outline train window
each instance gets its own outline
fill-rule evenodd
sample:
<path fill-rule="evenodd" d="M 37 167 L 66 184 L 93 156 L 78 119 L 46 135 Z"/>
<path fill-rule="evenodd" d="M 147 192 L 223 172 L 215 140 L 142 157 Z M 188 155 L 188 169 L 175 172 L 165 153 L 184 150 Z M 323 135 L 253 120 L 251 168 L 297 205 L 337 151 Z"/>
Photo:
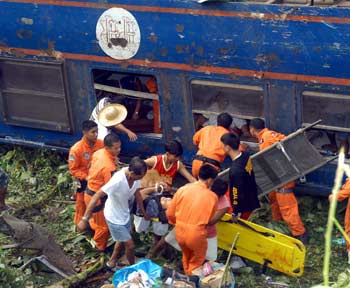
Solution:
<path fill-rule="evenodd" d="M 248 128 L 250 119 L 257 117 L 263 117 L 263 90 L 260 86 L 242 85 L 227 83 L 195 80 L 191 82 L 191 87 L 193 111 L 196 130 L 200 129 L 203 126 L 216 124 L 216 118 L 218 114 L 226 112 L 232 115 L 234 119 L 232 128 L 238 132 L 243 140 L 254 142 L 254 139 L 250 137 Z"/>
<path fill-rule="evenodd" d="M 96 100 L 99 101 L 107 96 L 112 103 L 119 103 L 127 107 L 128 113 L 127 119 L 122 124 L 134 132 L 139 133 L 149 133 L 161 135 L 160 112 L 159 104 L 158 87 L 157 82 L 155 77 L 151 75 L 144 75 L 120 73 L 104 70 L 93 69 L 94 85 L 96 96 Z"/>
<path fill-rule="evenodd" d="M 314 122 L 318 120 L 318 119 L 322 119 L 321 125 L 316 126 L 319 128 L 331 130 L 335 131 L 350 132 L 350 95 L 335 94 L 329 93 L 324 93 L 309 91 L 304 91 L 302 94 L 302 118 L 303 126 Z"/>
<path fill-rule="evenodd" d="M 21 60 L 0 59 L 0 83 L 1 105 L 4 122 L 7 124 L 42 129 L 64 132 L 71 132 L 71 124 L 67 100 L 67 93 L 65 87 L 63 64 L 58 62 L 44 62 Z"/>
<path fill-rule="evenodd" d="M 302 94 L 302 122 L 303 126 L 314 122 L 321 118 L 322 122 L 316 128 L 309 132 L 309 136 L 313 144 L 318 148 L 322 150 L 326 153 L 336 153 L 340 146 L 344 146 L 346 155 L 348 154 L 349 150 L 350 122 L 350 95 L 339 94 L 308 91 L 304 91 Z"/>

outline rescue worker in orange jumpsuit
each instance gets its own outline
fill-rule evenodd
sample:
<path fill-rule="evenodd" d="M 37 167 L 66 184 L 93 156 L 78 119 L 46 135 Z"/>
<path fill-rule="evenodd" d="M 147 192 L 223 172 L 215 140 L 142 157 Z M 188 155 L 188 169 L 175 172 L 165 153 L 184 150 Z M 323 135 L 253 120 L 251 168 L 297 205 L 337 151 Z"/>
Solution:
<path fill-rule="evenodd" d="M 117 166 L 118 156 L 121 150 L 121 143 L 118 135 L 112 133 L 104 137 L 104 145 L 105 147 L 95 152 L 93 155 L 88 175 L 88 182 L 84 197 L 85 203 L 87 207 L 91 199 L 100 188 L 107 183 L 118 168 Z M 90 226 L 94 233 L 93 239 L 95 240 L 97 249 L 101 251 L 105 250 L 108 242 L 109 232 L 107 224 L 104 215 L 103 210 L 106 197 L 99 200 L 93 210 L 93 217 L 89 221 Z"/>
<path fill-rule="evenodd" d="M 88 169 L 90 165 L 91 159 L 94 152 L 104 147 L 102 140 L 97 139 L 98 131 L 97 125 L 94 121 L 88 120 L 82 123 L 82 129 L 83 135 L 82 139 L 74 144 L 71 148 L 69 152 L 68 164 L 69 168 L 70 174 L 79 181 L 79 186 L 76 192 L 76 208 L 74 218 L 74 223 L 77 225 L 81 219 L 85 212 L 86 207 L 84 200 L 84 191 L 86 190 L 87 184 Z"/>
<path fill-rule="evenodd" d="M 196 180 L 188 171 L 185 166 L 180 160 L 183 153 L 183 148 L 180 142 L 176 140 L 172 140 L 165 144 L 165 154 L 153 156 L 145 160 L 147 165 L 148 169 L 157 171 L 160 177 L 160 180 L 168 187 L 164 187 L 164 191 L 169 192 L 176 174 L 179 173 L 189 182 L 195 182 Z M 168 232 L 168 223 L 154 222 L 152 223 L 153 229 L 154 241 L 155 245 L 151 249 L 148 255 L 151 258 L 163 248 L 165 244 L 164 238 L 160 238 Z M 146 221 L 141 217 L 134 215 L 134 221 L 135 229 L 138 233 L 147 231 L 150 225 L 150 221 Z"/>
<path fill-rule="evenodd" d="M 166 213 L 169 222 L 175 226 L 175 233 L 176 239 L 182 251 L 182 257 L 183 267 L 186 275 L 190 275 L 194 269 L 202 265 L 205 260 L 207 248 L 207 226 L 215 213 L 217 209 L 218 201 L 217 195 L 209 189 L 213 183 L 217 175 L 216 169 L 210 165 L 203 165 L 199 171 L 199 181 L 185 185 L 176 192 L 173 199 L 170 203 Z"/>
<path fill-rule="evenodd" d="M 224 160 L 226 156 L 221 143 L 220 138 L 225 134 L 229 132 L 229 129 L 232 122 L 232 116 L 227 113 L 220 113 L 217 118 L 217 126 L 207 126 L 197 131 L 193 137 L 193 142 L 199 149 L 193 160 L 192 165 L 192 175 L 196 178 L 198 178 L 199 168 L 204 164 L 209 164 L 215 167 L 219 172 L 220 168 L 220 165 Z"/>
<path fill-rule="evenodd" d="M 297 238 L 305 244 L 308 242 L 308 234 L 299 215 L 297 200 L 293 192 L 293 188 L 295 187 L 295 182 L 293 181 L 276 190 L 269 193 L 269 198 L 271 206 L 273 220 L 278 221 L 283 219 L 287 224 L 293 236 Z M 259 147 L 259 151 L 263 150 L 284 139 L 285 135 L 276 132 L 265 128 L 265 121 L 259 118 L 251 119 L 250 126 L 250 132 L 252 136 L 258 139 Z"/>
<path fill-rule="evenodd" d="M 337 200 L 340 201 L 340 202 L 346 200 L 344 199 L 349 199 L 348 202 L 345 215 L 344 222 L 344 226 L 346 234 L 350 237 L 350 178 L 347 178 L 345 184 L 342 186 L 337 195 Z M 347 250 L 349 254 L 349 261 L 350 259 L 350 243 L 348 242 L 346 242 Z M 332 193 L 329 197 L 330 202 L 331 201 L 333 196 Z"/>

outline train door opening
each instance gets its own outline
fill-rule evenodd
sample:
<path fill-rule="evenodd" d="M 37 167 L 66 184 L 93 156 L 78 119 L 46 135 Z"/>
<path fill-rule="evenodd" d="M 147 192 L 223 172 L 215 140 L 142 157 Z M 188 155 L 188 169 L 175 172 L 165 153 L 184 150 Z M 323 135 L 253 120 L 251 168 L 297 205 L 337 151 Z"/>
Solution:
<path fill-rule="evenodd" d="M 96 100 L 98 102 L 107 97 L 109 102 L 121 104 L 125 106 L 128 112 L 127 118 L 122 124 L 135 133 L 148 134 L 154 136 L 161 136 L 162 132 L 160 113 L 159 97 L 158 92 L 158 84 L 156 78 L 152 75 L 148 75 L 114 72 L 114 71 L 94 69 L 92 72 L 93 74 L 94 85 Z"/>
<path fill-rule="evenodd" d="M 210 125 L 216 125 L 216 118 L 221 113 L 228 112 L 233 118 L 233 122 L 230 129 L 239 136 L 243 142 L 248 142 L 253 145 L 258 141 L 249 134 L 249 124 L 250 120 L 257 117 L 264 118 L 264 100 L 263 96 L 264 92 L 262 87 L 258 86 L 227 83 L 197 80 L 193 80 L 191 83 L 192 105 L 193 118 L 196 131 L 205 126 Z"/>

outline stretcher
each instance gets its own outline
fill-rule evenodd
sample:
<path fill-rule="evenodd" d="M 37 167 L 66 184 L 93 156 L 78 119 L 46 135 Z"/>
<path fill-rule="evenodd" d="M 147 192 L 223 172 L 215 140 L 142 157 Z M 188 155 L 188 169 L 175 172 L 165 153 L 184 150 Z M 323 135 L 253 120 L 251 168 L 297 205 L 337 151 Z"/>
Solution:
<path fill-rule="evenodd" d="M 218 247 L 229 252 L 230 250 L 236 234 L 238 231 L 240 235 L 235 247 L 233 253 L 237 255 L 267 267 L 291 276 L 299 277 L 303 274 L 306 250 L 302 242 L 297 239 L 293 238 L 248 221 L 239 219 L 237 224 L 230 221 L 231 216 L 227 214 L 216 224 L 218 236 Z"/>

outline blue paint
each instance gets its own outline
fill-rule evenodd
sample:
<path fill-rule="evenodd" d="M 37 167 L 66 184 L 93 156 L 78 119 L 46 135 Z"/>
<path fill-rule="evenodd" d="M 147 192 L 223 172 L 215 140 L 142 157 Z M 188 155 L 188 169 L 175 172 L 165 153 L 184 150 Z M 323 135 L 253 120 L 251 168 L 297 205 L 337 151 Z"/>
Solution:
<path fill-rule="evenodd" d="M 188 165 L 195 150 L 192 141 L 194 129 L 189 81 L 196 79 L 259 86 L 264 92 L 265 120 L 271 128 L 288 134 L 301 126 L 301 93 L 305 90 L 350 94 L 349 86 L 333 84 L 331 80 L 327 84 L 277 79 L 285 74 L 292 74 L 341 78 L 350 78 L 350 70 L 343 67 L 350 67 L 350 24 L 335 23 L 330 17 L 344 18 L 348 22 L 350 13 L 349 8 L 288 6 L 241 3 L 211 3 L 204 5 L 191 1 L 169 0 L 133 1 L 129 0 L 115 1 L 108 1 L 117 5 L 149 6 L 169 8 L 183 8 L 210 11 L 225 11 L 261 14 L 261 18 L 222 17 L 187 14 L 141 12 L 131 7 L 130 11 L 138 21 L 141 31 L 141 46 L 133 60 L 145 60 L 187 65 L 191 71 L 183 71 L 181 67 L 165 68 L 138 66 L 131 63 L 127 66 L 116 63 L 76 60 L 68 58 L 64 59 L 74 132 L 69 134 L 7 125 L 0 121 L 0 142 L 30 141 L 27 145 L 47 146 L 51 148 L 66 149 L 81 137 L 80 128 L 81 122 L 88 118 L 95 104 L 95 99 L 91 73 L 92 69 L 103 69 L 131 73 L 155 75 L 159 84 L 159 90 L 163 135 L 160 139 L 140 135 L 138 143 L 129 142 L 126 136 L 122 135 L 123 155 L 140 155 L 146 157 L 153 154 L 162 152 L 164 141 L 174 138 L 180 138 L 185 148 L 184 160 Z M 98 17 L 107 9 L 8 2 L 0 2 L 0 46 L 38 50 L 53 50 L 57 52 L 107 57 L 96 42 L 95 28 Z M 223 73 L 204 73 L 194 71 L 199 66 L 230 68 L 260 72 L 282 73 L 273 79 L 266 77 L 245 77 L 228 75 Z M 308 181 L 329 189 L 332 184 L 334 164 L 308 175 Z M 277 15 L 281 18 L 288 16 L 315 16 L 325 18 L 320 22 L 263 19 L 263 14 Z M 5 50 L 1 50 L 1 56 L 44 60 L 52 57 L 24 55 L 20 56 Z M 22 17 L 34 20 L 32 25 L 24 24 Z M 100 3 L 97 1 L 89 0 L 80 2 L 91 3 Z"/>

